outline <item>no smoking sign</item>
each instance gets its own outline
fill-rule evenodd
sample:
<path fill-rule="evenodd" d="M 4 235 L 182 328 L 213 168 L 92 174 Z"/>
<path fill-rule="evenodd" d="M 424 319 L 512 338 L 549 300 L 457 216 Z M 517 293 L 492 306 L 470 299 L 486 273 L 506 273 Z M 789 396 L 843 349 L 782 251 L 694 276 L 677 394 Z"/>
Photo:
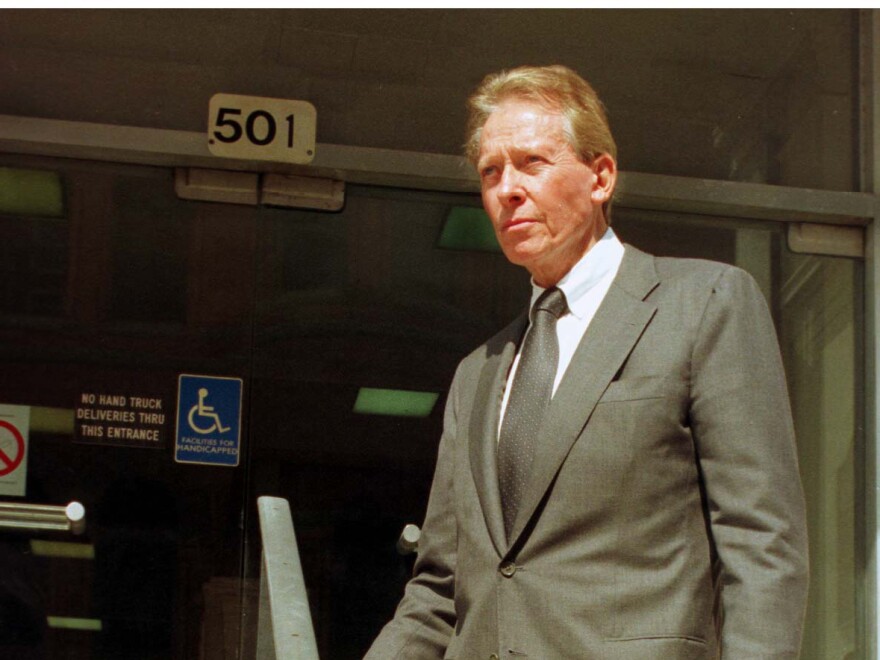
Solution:
<path fill-rule="evenodd" d="M 0 404 L 0 495 L 13 496 L 24 496 L 26 492 L 27 454 L 30 414 L 30 408 L 26 406 L 19 406 Z"/>
<path fill-rule="evenodd" d="M 23 461 L 25 454 L 25 441 L 23 436 L 16 426 L 4 420 L 0 420 L 0 476 L 4 476 L 13 472 L 20 466 Z M 12 435 L 12 442 L 9 442 L 9 435 Z"/>

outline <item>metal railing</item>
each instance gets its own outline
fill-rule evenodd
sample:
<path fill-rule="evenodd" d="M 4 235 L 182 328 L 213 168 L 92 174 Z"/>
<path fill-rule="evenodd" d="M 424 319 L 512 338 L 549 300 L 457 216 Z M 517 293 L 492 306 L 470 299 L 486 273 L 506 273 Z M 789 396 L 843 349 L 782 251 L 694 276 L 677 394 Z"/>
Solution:
<path fill-rule="evenodd" d="M 288 500 L 275 497 L 263 496 L 258 498 L 258 507 L 263 551 L 260 582 L 260 597 L 257 636 L 257 659 L 262 660 L 319 660 L 318 652 Z"/>

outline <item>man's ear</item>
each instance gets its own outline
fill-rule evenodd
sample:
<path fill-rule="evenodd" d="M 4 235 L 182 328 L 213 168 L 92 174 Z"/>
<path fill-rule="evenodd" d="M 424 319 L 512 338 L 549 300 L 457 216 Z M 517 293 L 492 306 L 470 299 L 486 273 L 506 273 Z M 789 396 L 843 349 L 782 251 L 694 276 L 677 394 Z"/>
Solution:
<path fill-rule="evenodd" d="M 617 177 L 617 166 L 615 160 L 611 155 L 606 153 L 596 156 L 593 160 L 591 166 L 596 177 L 591 194 L 591 198 L 594 203 L 603 204 L 611 200 L 615 188 Z"/>

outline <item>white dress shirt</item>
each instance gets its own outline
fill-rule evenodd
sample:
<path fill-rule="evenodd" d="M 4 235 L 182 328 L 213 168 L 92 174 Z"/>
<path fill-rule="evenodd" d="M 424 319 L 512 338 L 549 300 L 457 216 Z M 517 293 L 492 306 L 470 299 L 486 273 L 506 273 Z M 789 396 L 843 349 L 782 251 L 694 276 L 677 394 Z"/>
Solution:
<path fill-rule="evenodd" d="M 559 346 L 559 361 L 552 390 L 554 394 L 582 338 L 617 274 L 624 254 L 624 246 L 609 227 L 602 239 L 588 251 L 556 285 L 564 293 L 569 310 L 557 320 L 556 329 Z M 512 383 L 520 360 L 520 351 L 518 351 L 508 375 L 501 407 L 498 433 L 506 411 Z M 531 318 L 533 305 L 545 289 L 538 286 L 533 279 L 529 313 Z M 524 343 L 524 337 L 520 349 Z"/>

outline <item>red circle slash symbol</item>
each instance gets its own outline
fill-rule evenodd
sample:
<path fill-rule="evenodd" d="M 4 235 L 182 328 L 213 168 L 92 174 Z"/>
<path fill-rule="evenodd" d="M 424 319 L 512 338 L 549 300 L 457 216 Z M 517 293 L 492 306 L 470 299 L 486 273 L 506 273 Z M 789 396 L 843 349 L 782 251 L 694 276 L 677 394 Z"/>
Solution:
<path fill-rule="evenodd" d="M 0 448 L 0 476 L 4 476 L 14 471 L 21 463 L 25 454 L 25 444 L 24 439 L 16 427 L 6 421 L 0 420 L 0 427 L 9 431 L 13 436 L 17 445 L 17 453 L 11 458 Z"/>

